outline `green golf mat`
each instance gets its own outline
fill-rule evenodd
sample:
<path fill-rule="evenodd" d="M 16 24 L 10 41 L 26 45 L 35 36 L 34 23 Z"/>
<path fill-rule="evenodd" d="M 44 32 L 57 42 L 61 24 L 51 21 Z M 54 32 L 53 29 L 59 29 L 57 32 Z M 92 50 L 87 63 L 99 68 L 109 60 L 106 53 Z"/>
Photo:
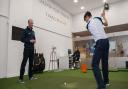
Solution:
<path fill-rule="evenodd" d="M 7 78 L 9 79 L 3 78 L 5 79 L 0 79 L 0 89 L 96 89 L 96 83 L 94 79 L 92 71 L 90 69 L 87 73 L 83 73 L 79 70 L 65 70 L 67 71 L 53 72 L 45 72 L 41 74 L 38 74 L 35 76 L 39 78 L 36 80 L 31 80 L 33 81 L 28 80 L 28 76 L 25 76 L 25 84 L 22 84 L 18 83 L 18 79 L 17 77 L 13 78 Z M 110 86 L 106 89 L 128 89 L 128 72 L 124 72 L 120 71 L 122 72 L 110 72 L 110 82 L 111 86 Z"/>

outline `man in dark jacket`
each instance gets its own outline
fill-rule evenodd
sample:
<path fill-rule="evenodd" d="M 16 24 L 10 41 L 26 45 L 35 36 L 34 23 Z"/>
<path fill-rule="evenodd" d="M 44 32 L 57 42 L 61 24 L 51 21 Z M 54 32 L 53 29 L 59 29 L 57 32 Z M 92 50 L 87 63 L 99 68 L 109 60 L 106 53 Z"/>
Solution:
<path fill-rule="evenodd" d="M 23 58 L 20 70 L 20 74 L 19 81 L 20 83 L 24 83 L 23 78 L 25 70 L 25 68 L 28 58 L 29 60 L 29 69 L 28 73 L 30 81 L 31 80 L 36 78 L 33 78 L 33 70 L 32 69 L 33 65 L 34 51 L 34 44 L 36 43 L 35 34 L 33 30 L 32 31 L 33 27 L 33 20 L 31 19 L 28 20 L 28 25 L 26 29 L 23 30 L 21 38 L 21 42 L 25 43 L 24 44 L 24 47 Z"/>
<path fill-rule="evenodd" d="M 74 68 L 77 68 L 77 66 L 76 62 L 78 62 L 80 58 L 80 52 L 78 48 L 76 48 L 76 49 L 72 56 L 73 58 L 73 62 Z"/>

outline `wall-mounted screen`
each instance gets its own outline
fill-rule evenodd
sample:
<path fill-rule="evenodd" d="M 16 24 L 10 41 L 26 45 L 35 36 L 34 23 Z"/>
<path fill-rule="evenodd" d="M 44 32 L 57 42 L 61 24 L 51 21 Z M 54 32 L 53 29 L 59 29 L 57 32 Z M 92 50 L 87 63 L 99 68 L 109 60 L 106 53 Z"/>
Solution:
<path fill-rule="evenodd" d="M 12 40 L 20 41 L 21 40 L 21 36 L 23 29 L 24 28 L 15 27 L 17 26 L 12 26 Z"/>

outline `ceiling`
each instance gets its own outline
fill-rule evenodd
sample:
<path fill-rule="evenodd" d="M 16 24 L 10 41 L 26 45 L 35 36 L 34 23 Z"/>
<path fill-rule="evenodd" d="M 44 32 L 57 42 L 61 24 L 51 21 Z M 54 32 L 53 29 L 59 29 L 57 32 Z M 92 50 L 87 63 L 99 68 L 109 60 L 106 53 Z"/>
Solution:
<path fill-rule="evenodd" d="M 78 3 L 74 3 L 73 0 L 50 0 L 55 3 L 65 10 L 66 11 L 73 15 L 86 11 L 92 9 L 97 8 L 103 6 L 103 0 L 79 0 L 79 2 Z M 114 3 L 119 1 L 123 1 L 121 0 L 107 0 L 109 4 L 110 3 Z M 86 8 L 83 10 L 81 10 L 80 7 L 83 6 Z"/>

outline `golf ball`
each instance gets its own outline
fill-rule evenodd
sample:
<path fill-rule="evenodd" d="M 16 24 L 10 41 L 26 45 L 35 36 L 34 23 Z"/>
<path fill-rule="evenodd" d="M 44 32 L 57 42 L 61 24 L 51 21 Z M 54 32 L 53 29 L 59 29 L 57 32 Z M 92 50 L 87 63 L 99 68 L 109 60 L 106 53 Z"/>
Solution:
<path fill-rule="evenodd" d="M 65 81 L 64 83 L 65 87 L 67 84 Z"/>

